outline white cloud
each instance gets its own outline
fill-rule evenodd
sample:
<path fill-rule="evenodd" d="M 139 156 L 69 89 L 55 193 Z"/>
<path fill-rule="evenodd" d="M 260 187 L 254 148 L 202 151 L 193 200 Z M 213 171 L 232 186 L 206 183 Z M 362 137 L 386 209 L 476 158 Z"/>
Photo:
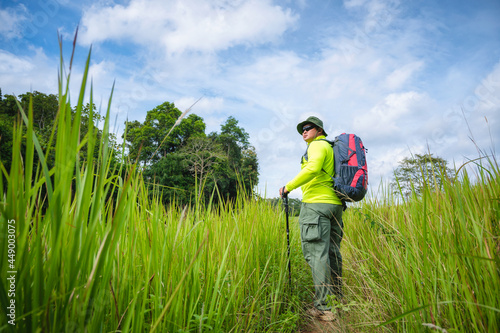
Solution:
<path fill-rule="evenodd" d="M 221 97 L 206 97 L 202 96 L 197 98 L 193 97 L 183 97 L 178 99 L 173 102 L 179 110 L 184 111 L 191 107 L 195 113 L 200 114 L 211 114 L 215 112 L 215 110 L 219 110 L 224 107 L 224 99 Z"/>
<path fill-rule="evenodd" d="M 260 97 L 266 98 L 264 96 L 254 96 L 255 92 L 265 95 L 272 99 L 276 97 L 276 93 L 280 92 L 280 95 L 286 94 L 289 95 L 291 89 L 307 84 L 310 77 L 306 63 L 293 52 L 279 52 L 268 56 L 264 56 L 247 66 L 243 66 L 239 65 L 232 68 L 228 74 L 233 80 L 242 83 L 240 97 L 250 100 L 260 101 Z M 271 91 L 275 94 L 269 95 Z M 234 89 L 236 93 L 239 89 Z"/>
<path fill-rule="evenodd" d="M 0 72 L 5 73 L 9 73 L 9 72 L 18 74 L 24 72 L 32 70 L 34 66 L 31 61 L 27 58 L 22 58 L 8 52 L 0 50 Z"/>
<path fill-rule="evenodd" d="M 401 88 L 411 77 L 414 73 L 422 69 L 423 65 L 423 61 L 416 61 L 396 69 L 386 78 L 385 82 L 389 90 L 397 90 Z"/>
<path fill-rule="evenodd" d="M 206 125 L 206 133 L 215 132 L 220 131 L 220 125 L 228 118 L 221 112 L 225 107 L 225 102 L 223 97 L 211 97 L 201 96 L 201 99 L 193 97 L 182 97 L 174 101 L 175 106 L 181 111 L 185 111 L 192 106 L 191 112 L 203 118 Z"/>
<path fill-rule="evenodd" d="M 123 41 L 129 39 L 140 45 L 163 45 L 168 54 L 177 54 L 186 51 L 216 52 L 239 44 L 248 45 L 260 44 L 274 41 L 293 25 L 297 18 L 290 10 L 272 4 L 267 0 L 232 1 L 182 0 L 165 2 L 158 0 L 133 0 L 125 6 L 121 5 L 105 6 L 95 5 L 85 12 L 82 19 L 81 42 L 88 44 L 111 39 Z"/>
<path fill-rule="evenodd" d="M 386 182 L 391 179 L 393 174 L 393 170 L 397 168 L 399 163 L 403 158 L 407 157 L 412 153 L 421 153 L 423 146 L 410 148 L 407 146 L 403 146 L 395 142 L 395 143 L 386 146 L 382 149 L 375 149 L 378 147 L 368 147 L 367 162 L 369 173 L 369 184 L 372 186 L 377 185 L 382 178 Z M 364 142 L 365 146 L 368 143 Z"/>
<path fill-rule="evenodd" d="M 23 24 L 26 20 L 27 8 L 22 4 L 20 4 L 16 7 L 9 7 L 11 8 L 0 9 L 0 22 L 2 22 L 0 25 L 0 36 L 9 39 L 21 36 Z"/>
<path fill-rule="evenodd" d="M 365 4 L 368 0 L 344 0 L 344 6 L 347 8 L 359 7 Z"/>
<path fill-rule="evenodd" d="M 500 61 L 494 67 L 491 73 L 486 76 L 476 88 L 474 91 L 475 96 L 481 101 L 481 107 L 484 109 L 498 109 L 500 106 Z"/>
<path fill-rule="evenodd" d="M 357 115 L 353 121 L 354 125 L 359 132 L 366 133 L 365 136 L 375 139 L 379 138 L 382 140 L 392 139 L 413 133 L 415 129 L 411 122 L 417 117 L 423 117 L 426 115 L 421 112 L 425 103 L 426 96 L 420 93 L 412 91 L 401 93 L 392 93 L 385 97 L 383 101 L 374 106 L 368 113 Z"/>
<path fill-rule="evenodd" d="M 388 26 L 397 15 L 400 1 L 398 0 L 345 0 L 344 3 L 345 8 L 352 13 L 363 13 L 360 16 L 359 27 L 361 34 L 368 34 L 376 32 L 383 29 Z"/>
<path fill-rule="evenodd" d="M 89 68 L 89 77 L 91 77 L 94 81 L 101 82 L 105 80 L 113 79 L 112 78 L 112 76 L 115 70 L 115 63 L 113 62 L 104 60 L 98 63 L 96 63 L 92 64 Z"/>
<path fill-rule="evenodd" d="M 18 56 L 6 51 L 0 50 L 0 73 L 2 78 L 1 83 L 2 93 L 7 94 L 19 94 L 34 90 L 51 93 L 57 92 L 57 65 L 49 60 L 41 48 L 29 50 L 33 52 L 27 56 Z"/>
<path fill-rule="evenodd" d="M 500 142 L 500 62 L 498 62 L 491 71 L 476 87 L 473 93 L 465 98 L 461 105 L 461 110 L 466 121 L 470 131 L 463 129 L 464 137 L 467 135 L 473 138 L 478 145 L 480 149 L 487 149 L 487 147 L 492 147 L 496 143 Z"/>

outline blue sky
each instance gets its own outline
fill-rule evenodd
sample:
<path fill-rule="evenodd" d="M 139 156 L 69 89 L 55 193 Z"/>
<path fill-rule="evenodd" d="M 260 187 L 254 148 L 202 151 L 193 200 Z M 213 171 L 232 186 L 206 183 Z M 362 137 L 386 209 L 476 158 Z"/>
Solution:
<path fill-rule="evenodd" d="M 299 159 L 306 146 L 295 129 L 296 124 L 312 114 L 321 117 L 332 140 L 336 133 L 349 132 L 358 134 L 368 148 L 370 187 L 376 193 L 381 181 L 389 181 L 398 161 L 415 153 L 431 152 L 459 165 L 478 156 L 476 145 L 487 153 L 494 151 L 500 136 L 500 1 L 406 1 L 390 0 L 298 1 L 246 0 L 155 0 L 103 1 L 33 0 L 33 1 L 0 1 L 0 86 L 3 94 L 20 94 L 32 90 L 56 94 L 59 59 L 58 31 L 63 39 L 63 52 L 67 65 L 76 26 L 79 30 L 72 82 L 75 101 L 86 57 L 92 45 L 91 74 L 95 98 L 105 108 L 114 81 L 115 90 L 111 109 L 116 120 L 115 131 L 121 133 L 125 119 L 143 121 L 148 110 L 166 101 L 173 102 L 182 112 L 203 95 L 192 111 L 205 119 L 208 132 L 217 131 L 228 116 L 234 116 L 250 135 L 251 143 L 256 147 L 260 164 L 259 192 L 271 197 L 300 170 Z M 301 198 L 298 189 L 292 196 Z"/>

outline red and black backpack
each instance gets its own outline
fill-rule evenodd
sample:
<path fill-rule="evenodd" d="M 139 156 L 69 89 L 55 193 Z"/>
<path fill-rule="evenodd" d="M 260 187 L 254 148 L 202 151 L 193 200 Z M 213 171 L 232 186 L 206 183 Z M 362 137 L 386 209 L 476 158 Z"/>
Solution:
<path fill-rule="evenodd" d="M 334 168 L 335 174 L 332 178 L 333 182 L 333 186 L 341 200 L 350 202 L 362 200 L 367 192 L 368 178 L 368 172 L 366 160 L 366 154 L 367 150 L 364 146 L 361 139 L 356 135 L 343 133 L 338 136 L 332 141 L 325 140 L 333 147 L 334 153 Z"/>

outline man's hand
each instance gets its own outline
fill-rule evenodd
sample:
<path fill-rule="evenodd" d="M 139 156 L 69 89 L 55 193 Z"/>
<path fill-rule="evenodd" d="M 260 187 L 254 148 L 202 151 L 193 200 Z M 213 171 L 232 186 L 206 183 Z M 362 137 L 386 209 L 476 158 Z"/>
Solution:
<path fill-rule="evenodd" d="M 280 188 L 279 193 L 281 198 L 283 198 L 289 193 L 287 189 L 286 190 L 286 186 L 282 186 L 284 187 Z"/>

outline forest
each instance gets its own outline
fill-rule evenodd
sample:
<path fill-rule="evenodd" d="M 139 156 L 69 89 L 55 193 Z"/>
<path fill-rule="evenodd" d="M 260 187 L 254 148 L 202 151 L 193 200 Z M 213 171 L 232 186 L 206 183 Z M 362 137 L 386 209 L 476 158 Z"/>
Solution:
<path fill-rule="evenodd" d="M 175 202 L 179 204 L 193 203 L 198 192 L 205 201 L 234 200 L 240 189 L 251 195 L 258 182 L 258 161 L 255 149 L 249 142 L 249 134 L 239 124 L 238 120 L 230 115 L 220 127 L 220 132 L 205 133 L 206 125 L 202 117 L 192 113 L 182 117 L 182 112 L 169 102 L 165 102 L 148 111 L 144 121 L 132 120 L 125 122 L 125 133 L 120 136 L 121 145 L 115 132 L 109 134 L 109 147 L 113 153 L 111 163 L 115 165 L 121 163 L 137 163 L 140 167 L 145 181 L 152 193 L 159 193 L 165 203 Z M 34 121 L 33 128 L 45 153 L 49 169 L 54 166 L 54 151 L 49 151 L 55 144 L 55 125 L 59 104 L 57 95 L 34 91 L 19 95 L 3 95 L 0 89 L 0 159 L 8 173 L 11 166 L 13 129 L 15 122 L 20 120 L 18 104 L 27 111 L 31 99 Z M 102 126 L 104 117 L 97 112 L 95 104 L 88 103 L 82 107 L 80 121 L 80 137 L 84 137 L 91 125 L 98 141 L 102 138 Z M 86 158 L 87 150 L 84 146 L 81 152 L 82 158 Z M 94 149 L 94 159 L 100 150 Z M 73 117 L 76 111 L 74 106 L 72 110 Z"/>

